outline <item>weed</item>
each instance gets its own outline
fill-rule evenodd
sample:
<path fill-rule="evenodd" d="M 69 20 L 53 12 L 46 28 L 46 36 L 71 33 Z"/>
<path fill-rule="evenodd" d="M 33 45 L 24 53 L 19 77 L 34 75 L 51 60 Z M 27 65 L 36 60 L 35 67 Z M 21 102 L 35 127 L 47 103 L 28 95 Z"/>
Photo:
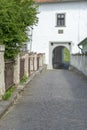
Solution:
<path fill-rule="evenodd" d="M 22 83 L 26 82 L 27 78 L 27 77 L 28 76 L 24 75 L 21 80 L 20 82 Z"/>
<path fill-rule="evenodd" d="M 6 92 L 2 97 L 3 100 L 8 100 L 11 96 L 15 89 L 14 85 L 13 87 L 12 87 L 6 91 Z"/>

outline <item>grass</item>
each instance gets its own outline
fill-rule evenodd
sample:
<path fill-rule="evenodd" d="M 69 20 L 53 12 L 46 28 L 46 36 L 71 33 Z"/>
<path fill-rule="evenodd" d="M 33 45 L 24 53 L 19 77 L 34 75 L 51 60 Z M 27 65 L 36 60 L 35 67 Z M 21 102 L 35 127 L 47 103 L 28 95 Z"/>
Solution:
<path fill-rule="evenodd" d="M 28 76 L 24 75 L 21 80 L 20 82 L 23 83 L 27 81 L 27 77 Z"/>
<path fill-rule="evenodd" d="M 15 89 L 14 85 L 13 87 L 12 87 L 6 91 L 4 95 L 2 97 L 3 100 L 8 100 L 11 96 Z"/>
<path fill-rule="evenodd" d="M 2 97 L 3 100 L 8 100 L 11 96 L 15 89 L 14 85 L 13 87 L 12 87 L 6 91 L 4 95 Z M 22 83 L 26 82 L 27 78 L 27 77 L 28 76 L 24 75 L 21 80 L 20 82 Z"/>
<path fill-rule="evenodd" d="M 15 87 L 11 87 L 11 88 L 7 90 L 5 94 L 4 94 L 2 98 L 4 99 L 2 100 L 8 100 L 11 96 L 14 91 Z"/>

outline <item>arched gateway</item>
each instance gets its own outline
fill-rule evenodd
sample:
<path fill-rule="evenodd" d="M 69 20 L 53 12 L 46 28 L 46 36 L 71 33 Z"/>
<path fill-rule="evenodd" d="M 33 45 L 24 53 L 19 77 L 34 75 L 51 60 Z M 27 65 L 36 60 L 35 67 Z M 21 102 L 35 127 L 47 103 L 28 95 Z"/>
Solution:
<path fill-rule="evenodd" d="M 64 42 L 61 43 L 55 42 L 51 42 L 49 46 L 49 69 L 53 69 L 68 68 L 69 66 L 69 62 L 71 61 L 67 62 L 69 61 L 65 61 L 64 57 L 65 53 L 64 55 L 65 51 L 64 52 L 65 48 L 67 48 L 66 51 L 67 49 L 70 55 L 71 51 L 71 43 L 69 42 L 64 43 L 66 42 L 62 43 Z"/>

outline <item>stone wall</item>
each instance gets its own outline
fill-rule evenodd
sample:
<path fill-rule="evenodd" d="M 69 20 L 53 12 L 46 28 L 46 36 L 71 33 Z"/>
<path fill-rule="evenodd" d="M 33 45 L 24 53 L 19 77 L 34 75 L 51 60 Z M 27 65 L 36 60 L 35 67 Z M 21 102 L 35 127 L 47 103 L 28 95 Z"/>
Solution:
<path fill-rule="evenodd" d="M 80 71 L 87 76 L 87 55 L 77 54 L 75 55 L 71 55 L 71 65 L 78 69 Z"/>
<path fill-rule="evenodd" d="M 22 72 L 20 65 L 21 67 L 21 59 L 24 59 L 24 66 L 23 71 L 24 69 L 23 77 L 25 74 L 27 78 L 33 73 L 35 72 L 33 71 L 36 71 L 41 67 L 44 65 L 44 60 L 45 54 L 43 53 L 38 54 L 36 53 L 25 53 L 21 55 L 18 55 L 15 59 L 14 66 L 13 70 L 14 69 L 13 73 L 14 71 L 13 77 L 13 81 L 16 86 L 19 84 L 21 79 L 20 80 L 20 76 L 21 70 Z M 0 45 L 0 100 L 4 94 L 6 90 L 5 79 L 6 79 L 5 70 L 5 66 L 4 55 L 5 47 L 2 45 Z M 38 59 L 38 63 L 37 65 L 37 61 Z M 10 77 L 10 74 L 9 75 Z"/>

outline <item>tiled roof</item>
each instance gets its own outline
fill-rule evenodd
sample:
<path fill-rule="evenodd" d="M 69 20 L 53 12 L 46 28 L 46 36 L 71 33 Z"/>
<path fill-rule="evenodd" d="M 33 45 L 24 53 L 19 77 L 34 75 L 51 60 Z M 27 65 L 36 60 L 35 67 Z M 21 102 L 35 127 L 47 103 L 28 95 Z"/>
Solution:
<path fill-rule="evenodd" d="M 87 1 L 87 0 L 35 0 L 35 2 L 44 3 L 48 3 L 61 2 L 70 2 L 75 1 L 73 2 L 78 1 Z"/>

